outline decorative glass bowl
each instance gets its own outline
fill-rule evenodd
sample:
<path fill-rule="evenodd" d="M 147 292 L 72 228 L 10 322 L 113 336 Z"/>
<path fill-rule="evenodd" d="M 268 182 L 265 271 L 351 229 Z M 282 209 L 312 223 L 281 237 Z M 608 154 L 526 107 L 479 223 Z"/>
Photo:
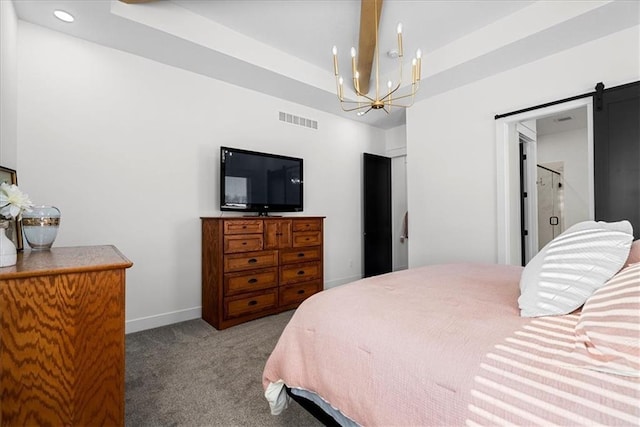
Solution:
<path fill-rule="evenodd" d="M 50 249 L 57 235 L 61 214 L 58 208 L 51 206 L 38 205 L 40 206 L 33 206 L 30 212 L 23 212 L 22 217 L 23 233 L 31 249 L 35 251 Z"/>

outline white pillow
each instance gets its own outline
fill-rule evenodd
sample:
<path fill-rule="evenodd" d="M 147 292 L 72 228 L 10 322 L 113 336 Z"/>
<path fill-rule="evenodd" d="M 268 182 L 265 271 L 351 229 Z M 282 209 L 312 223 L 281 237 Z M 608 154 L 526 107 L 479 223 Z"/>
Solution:
<path fill-rule="evenodd" d="M 550 315 L 561 315 L 570 313 L 582 306 L 589 296 L 621 269 L 627 259 L 633 238 L 632 225 L 627 221 L 610 223 L 590 221 L 585 221 L 571 227 L 547 244 L 524 268 L 520 282 L 521 295 L 518 300 L 522 317 L 534 317 Z"/>

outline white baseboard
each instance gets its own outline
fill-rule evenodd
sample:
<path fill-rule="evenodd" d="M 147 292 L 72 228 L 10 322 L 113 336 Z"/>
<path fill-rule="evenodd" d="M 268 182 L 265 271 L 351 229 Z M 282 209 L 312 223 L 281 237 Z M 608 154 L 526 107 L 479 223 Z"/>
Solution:
<path fill-rule="evenodd" d="M 164 326 L 184 321 L 201 318 L 201 306 L 192 308 L 181 310 L 145 317 L 129 320 L 125 322 L 125 333 L 127 334 Z M 326 281 L 323 288 L 328 289 L 335 287 L 361 279 L 360 275 Z"/>
<path fill-rule="evenodd" d="M 192 308 L 181 310 L 145 317 L 129 320 L 125 322 L 125 333 L 127 334 L 155 328 L 189 320 L 196 319 L 201 317 L 201 306 Z"/>
<path fill-rule="evenodd" d="M 362 278 L 362 276 L 358 275 L 357 276 L 353 276 L 327 281 L 324 284 L 324 289 L 328 289 L 348 283 L 358 280 Z"/>

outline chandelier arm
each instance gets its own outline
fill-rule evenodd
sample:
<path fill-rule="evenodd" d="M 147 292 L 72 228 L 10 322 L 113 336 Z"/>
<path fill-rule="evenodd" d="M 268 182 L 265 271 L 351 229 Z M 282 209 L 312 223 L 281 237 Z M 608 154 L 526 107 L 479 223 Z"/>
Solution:
<path fill-rule="evenodd" d="M 388 104 L 387 105 L 394 107 L 405 108 L 405 109 L 410 107 L 413 106 L 414 102 L 414 100 L 412 97 L 411 102 L 412 103 L 406 104 L 398 104 L 394 103 Z"/>
<path fill-rule="evenodd" d="M 348 104 L 346 103 L 353 104 L 363 104 L 363 101 L 344 100 L 341 100 L 341 103 Z M 369 102 L 362 106 L 370 106 Z"/>

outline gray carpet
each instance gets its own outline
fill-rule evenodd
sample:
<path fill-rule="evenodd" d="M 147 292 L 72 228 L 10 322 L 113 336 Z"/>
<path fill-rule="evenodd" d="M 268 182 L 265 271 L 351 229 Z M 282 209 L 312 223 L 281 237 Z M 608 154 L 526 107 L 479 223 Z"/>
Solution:
<path fill-rule="evenodd" d="M 215 329 L 201 319 L 189 321 L 127 335 L 126 340 L 126 426 L 317 426 L 322 425 L 294 402 L 279 416 L 271 416 L 268 404 L 263 395 L 262 372 L 266 361 L 293 312 L 289 311 L 253 321 L 221 331 Z"/>

